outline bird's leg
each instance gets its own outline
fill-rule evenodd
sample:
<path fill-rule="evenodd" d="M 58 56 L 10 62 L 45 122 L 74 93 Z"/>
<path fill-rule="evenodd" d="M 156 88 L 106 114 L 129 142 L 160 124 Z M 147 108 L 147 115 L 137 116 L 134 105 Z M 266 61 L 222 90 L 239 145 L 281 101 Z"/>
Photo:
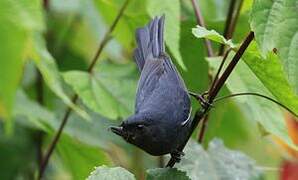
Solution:
<path fill-rule="evenodd" d="M 182 151 L 175 150 L 175 151 L 171 153 L 171 154 L 172 159 L 176 160 L 174 161 L 178 163 L 181 161 L 181 157 L 185 155 Z"/>
<path fill-rule="evenodd" d="M 208 95 L 208 92 L 204 92 L 203 94 L 197 94 L 189 91 L 188 93 L 192 96 L 196 98 L 200 103 L 203 108 L 212 107 L 214 106 L 206 100 L 206 95 Z"/>

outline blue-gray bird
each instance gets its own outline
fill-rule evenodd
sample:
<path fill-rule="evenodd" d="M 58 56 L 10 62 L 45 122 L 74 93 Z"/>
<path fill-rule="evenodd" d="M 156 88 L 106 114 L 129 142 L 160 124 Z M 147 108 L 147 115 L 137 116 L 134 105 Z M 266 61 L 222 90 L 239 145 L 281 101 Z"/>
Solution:
<path fill-rule="evenodd" d="M 191 104 L 189 95 L 184 82 L 175 67 L 170 58 L 165 52 L 163 33 L 164 29 L 164 16 L 160 17 L 156 17 L 146 26 L 136 30 L 136 35 L 137 47 L 134 52 L 134 57 L 141 74 L 138 84 L 135 106 L 135 114 L 126 119 L 119 127 L 111 127 L 112 132 L 123 137 L 128 142 L 137 146 L 152 155 L 158 156 L 170 153 L 174 157 L 180 158 L 181 153 L 177 149 L 180 144 L 184 142 L 188 135 L 191 122 L 190 113 L 191 115 Z"/>

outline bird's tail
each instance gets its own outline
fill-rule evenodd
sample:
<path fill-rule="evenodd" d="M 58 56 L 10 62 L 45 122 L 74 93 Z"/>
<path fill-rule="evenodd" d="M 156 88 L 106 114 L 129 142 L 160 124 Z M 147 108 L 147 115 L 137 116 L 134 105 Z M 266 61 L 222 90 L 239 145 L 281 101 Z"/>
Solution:
<path fill-rule="evenodd" d="M 165 19 L 164 15 L 160 17 L 155 17 L 148 25 L 142 28 L 137 29 L 136 31 L 136 35 L 137 47 L 134 52 L 134 57 L 140 71 L 142 70 L 144 65 L 147 58 L 148 57 L 158 57 L 163 54 L 165 53 L 164 40 L 163 36 L 164 26 L 164 19 Z"/>

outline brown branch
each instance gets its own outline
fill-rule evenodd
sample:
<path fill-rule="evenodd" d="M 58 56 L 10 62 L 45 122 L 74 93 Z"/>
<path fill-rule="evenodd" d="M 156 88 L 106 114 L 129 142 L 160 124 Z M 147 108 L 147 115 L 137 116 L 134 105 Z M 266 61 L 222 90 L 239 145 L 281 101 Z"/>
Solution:
<path fill-rule="evenodd" d="M 205 27 L 206 27 L 205 24 L 204 20 L 202 16 L 202 14 L 196 0 L 191 0 L 194 11 L 196 16 L 197 22 L 200 26 Z M 204 42 L 205 46 L 207 49 L 207 56 L 210 57 L 214 56 L 214 52 L 210 41 L 209 39 L 204 38 Z M 214 81 L 212 79 L 212 75 L 209 71 L 208 73 L 208 77 L 210 81 L 213 84 Z M 205 117 L 203 122 L 206 122 L 208 120 L 208 116 L 206 117 Z M 206 123 L 203 123 L 202 128 L 205 128 Z"/>
<path fill-rule="evenodd" d="M 49 9 L 49 2 L 50 4 L 49 0 L 43 0 L 43 6 L 46 11 L 50 10 Z"/>
<path fill-rule="evenodd" d="M 229 49 L 225 54 L 218 69 L 213 81 L 212 82 L 212 83 L 208 91 L 208 96 L 212 90 L 213 90 L 215 85 L 218 80 L 218 77 L 228 56 L 229 52 L 233 49 Z M 204 135 L 207 127 L 207 123 L 209 119 L 209 117 L 207 114 L 203 119 L 202 126 L 198 136 L 198 142 L 201 143 L 203 142 Z"/>
<path fill-rule="evenodd" d="M 240 0 L 240 1 L 237 8 L 236 13 L 231 23 L 229 31 L 228 30 L 229 34 L 227 35 L 227 39 L 231 39 L 233 37 L 233 33 L 235 32 L 236 25 L 239 17 L 243 2 L 243 0 Z"/>
<path fill-rule="evenodd" d="M 230 3 L 227 16 L 223 35 L 227 40 L 229 35 L 230 34 L 229 32 L 231 24 L 233 17 L 234 10 L 235 8 L 236 0 L 231 0 Z M 219 52 L 219 54 L 217 55 L 222 56 L 224 54 L 224 50 L 225 46 L 224 44 L 221 44 Z"/>
<path fill-rule="evenodd" d="M 239 61 L 241 57 L 251 42 L 254 38 L 254 33 L 250 32 L 245 39 L 231 61 L 228 66 L 225 70 L 222 75 L 217 82 L 214 88 L 210 93 L 207 100 L 211 105 L 214 99 L 217 95 L 219 91 L 223 86 L 229 76 Z M 212 106 L 208 105 L 204 108 L 202 108 L 196 112 L 195 116 L 192 122 L 190 131 L 188 137 L 183 144 L 179 147 L 178 146 L 178 150 L 182 152 L 190 137 L 194 130 L 195 129 L 202 118 L 207 115 L 211 107 Z M 166 166 L 168 167 L 172 167 L 174 166 L 176 162 L 176 158 L 171 158 Z M 202 133 L 202 136 L 204 136 L 205 130 Z"/>
<path fill-rule="evenodd" d="M 208 114 L 204 116 L 202 122 L 202 126 L 199 134 L 198 135 L 198 141 L 200 144 L 204 141 L 203 140 L 207 126 L 207 123 L 209 119 L 209 115 Z"/>
<path fill-rule="evenodd" d="M 238 6 L 235 13 L 236 0 L 231 0 L 230 4 L 226 21 L 225 26 L 224 32 L 223 36 L 227 39 L 231 39 L 235 30 L 236 23 L 237 23 L 240 12 L 243 2 L 243 0 L 240 0 L 239 4 L 238 2 Z M 218 55 L 221 56 L 224 54 L 225 46 L 225 44 L 221 44 Z"/>
<path fill-rule="evenodd" d="M 36 85 L 35 83 L 36 89 L 36 98 L 39 104 L 42 105 L 43 105 L 44 101 L 43 92 L 43 81 L 41 73 L 37 70 L 36 78 Z M 40 130 L 39 129 L 36 133 L 36 137 L 37 153 L 37 160 L 39 169 L 41 169 L 42 155 L 42 151 L 43 137 L 44 133 Z"/>
<path fill-rule="evenodd" d="M 209 103 L 212 103 L 214 99 L 225 82 L 239 61 L 241 57 L 251 42 L 254 38 L 254 33 L 251 31 L 247 36 L 234 56 L 232 60 L 227 67 L 222 75 L 217 82 L 214 88 L 210 93 L 209 98 Z"/>
<path fill-rule="evenodd" d="M 38 179 L 41 179 L 43 175 L 49 160 L 55 148 L 63 130 L 66 124 L 70 114 L 72 110 L 70 107 L 68 107 L 65 113 L 59 128 L 56 134 L 55 135 L 53 140 L 49 146 L 48 151 L 47 151 L 43 160 L 41 166 L 38 177 Z M 95 55 L 91 62 L 90 67 L 89 65 L 88 72 L 91 73 L 92 73 L 92 69 L 93 69 L 101 53 L 105 46 L 108 42 L 110 40 L 110 36 L 120 19 L 124 12 L 130 0 L 126 0 L 119 11 L 112 24 L 108 30 L 105 34 L 103 39 L 100 44 L 98 50 L 97 50 Z M 78 96 L 77 94 L 72 98 L 72 102 L 75 104 L 78 98 Z"/>
<path fill-rule="evenodd" d="M 229 53 L 232 49 L 230 48 L 227 52 L 226 50 L 225 56 L 224 54 L 223 60 L 222 60 L 220 65 L 215 76 L 213 81 L 208 91 L 208 94 L 211 92 L 215 85 L 218 79 L 220 73 L 227 58 L 229 54 Z"/>
<path fill-rule="evenodd" d="M 194 8 L 194 10 L 196 17 L 197 22 L 200 26 L 205 27 L 205 23 L 203 18 L 202 15 L 202 14 L 198 5 L 196 1 L 197 0 L 191 0 L 193 8 Z M 204 37 L 204 42 L 207 49 L 208 58 L 209 57 L 210 57 L 214 56 L 214 54 L 210 40 L 209 40 L 205 38 Z"/>

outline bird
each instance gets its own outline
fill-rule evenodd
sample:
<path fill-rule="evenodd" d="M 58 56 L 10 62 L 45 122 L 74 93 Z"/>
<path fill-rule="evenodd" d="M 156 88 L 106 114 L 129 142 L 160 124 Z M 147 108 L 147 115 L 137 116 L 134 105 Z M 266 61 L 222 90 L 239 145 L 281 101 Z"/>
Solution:
<path fill-rule="evenodd" d="M 179 145 L 184 142 L 188 135 L 191 124 L 191 105 L 190 96 L 183 80 L 172 61 L 169 55 L 165 52 L 164 37 L 164 33 L 165 15 L 157 16 L 150 21 L 146 26 L 137 29 L 135 34 L 137 47 L 134 51 L 134 58 L 137 66 L 140 72 L 135 102 L 135 112 L 118 126 L 114 126 L 110 127 L 112 132 L 120 136 L 129 143 L 134 145 L 140 148 L 146 152 L 154 156 L 169 154 L 178 161 L 184 153 L 178 150 Z"/>

